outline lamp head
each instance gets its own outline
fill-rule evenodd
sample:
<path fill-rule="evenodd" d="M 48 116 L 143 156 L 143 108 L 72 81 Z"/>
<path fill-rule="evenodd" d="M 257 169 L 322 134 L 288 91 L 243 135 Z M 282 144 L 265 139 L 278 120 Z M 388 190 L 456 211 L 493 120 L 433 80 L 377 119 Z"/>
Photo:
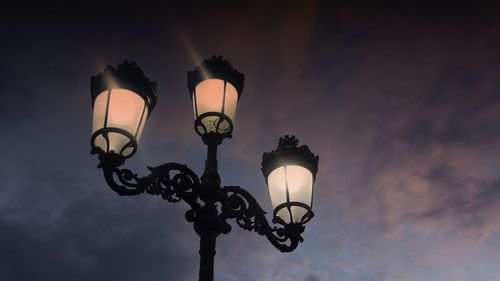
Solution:
<path fill-rule="evenodd" d="M 220 140 L 231 136 L 233 129 L 233 123 L 235 115 L 237 103 L 242 93 L 244 84 L 244 75 L 232 67 L 229 61 L 219 56 L 214 56 L 206 59 L 198 66 L 194 70 L 187 73 L 187 86 L 193 103 L 195 122 L 195 131 L 204 139 L 205 135 L 213 133 L 219 136 Z"/>
<path fill-rule="evenodd" d="M 157 102 L 156 82 L 150 81 L 135 63 L 126 61 L 118 65 L 118 68 L 108 65 L 103 72 L 91 78 L 91 94 L 93 110 L 93 134 L 91 140 L 92 150 L 97 153 L 114 153 L 121 157 L 127 158 L 132 156 L 137 150 L 137 144 L 147 119 L 154 108 Z"/>
<path fill-rule="evenodd" d="M 298 140 L 293 136 L 287 135 L 279 139 L 279 143 L 277 149 L 268 153 L 264 153 L 262 163 L 262 171 L 269 189 L 271 199 L 274 210 L 273 215 L 273 220 L 284 225 L 293 224 L 303 224 L 310 220 L 313 216 L 312 208 L 313 186 L 317 173 L 319 157 L 313 154 L 306 145 L 298 146 Z"/>

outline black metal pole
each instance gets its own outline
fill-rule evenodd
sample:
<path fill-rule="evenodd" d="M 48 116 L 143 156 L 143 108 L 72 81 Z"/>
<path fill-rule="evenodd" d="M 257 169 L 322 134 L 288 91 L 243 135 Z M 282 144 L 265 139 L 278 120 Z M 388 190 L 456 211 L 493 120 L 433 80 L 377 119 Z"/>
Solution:
<path fill-rule="evenodd" d="M 203 136 L 203 140 L 207 147 L 207 158 L 205 162 L 205 168 L 201 180 L 200 192 L 199 196 L 205 204 L 197 215 L 194 225 L 195 231 L 200 237 L 200 260 L 199 281 L 213 281 L 214 271 L 214 257 L 216 253 L 215 249 L 217 236 L 222 233 L 223 226 L 223 222 L 218 216 L 219 212 L 214 203 L 219 200 L 220 178 L 218 174 L 217 151 L 217 147 L 222 140 L 219 134 L 213 133 L 208 133 Z"/>
<path fill-rule="evenodd" d="M 202 183 L 211 187 L 209 188 L 218 188 L 220 184 L 220 178 L 218 174 L 217 150 L 217 146 L 221 143 L 220 135 L 213 133 L 208 133 L 203 136 L 203 140 L 207 147 L 207 158 L 205 162 L 205 168 L 203 174 L 201 178 Z"/>
<path fill-rule="evenodd" d="M 222 229 L 223 223 L 218 216 L 218 211 L 214 203 L 206 203 L 201 209 L 196 218 L 194 224 L 194 228 L 196 232 L 200 237 L 200 248 L 199 252 L 200 256 L 200 260 L 199 281 L 213 281 L 214 271 L 214 257 L 216 253 L 215 249 L 217 236 L 222 233 Z"/>
<path fill-rule="evenodd" d="M 218 173 L 217 168 L 218 168 L 217 155 L 217 144 L 213 143 L 209 143 L 207 149 L 207 159 L 205 162 L 205 169 L 203 174 L 202 177 L 218 177 Z"/>
<path fill-rule="evenodd" d="M 216 253 L 215 249 L 216 243 L 216 239 L 217 235 L 214 233 L 204 233 L 200 235 L 200 251 L 199 249 L 200 258 L 199 281 L 214 281 L 214 257 Z"/>

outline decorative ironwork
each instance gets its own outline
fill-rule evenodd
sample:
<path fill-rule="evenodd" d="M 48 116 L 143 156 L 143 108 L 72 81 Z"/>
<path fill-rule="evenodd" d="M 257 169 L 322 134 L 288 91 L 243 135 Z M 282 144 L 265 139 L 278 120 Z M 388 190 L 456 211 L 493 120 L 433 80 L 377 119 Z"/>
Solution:
<path fill-rule="evenodd" d="M 242 188 L 238 186 L 226 186 L 222 188 L 222 212 L 219 216 L 225 219 L 230 218 L 234 218 L 239 226 L 244 230 L 253 231 L 265 236 L 271 243 L 275 247 L 282 252 L 291 252 L 296 248 L 299 242 L 303 242 L 301 235 L 305 227 L 301 224 L 288 224 L 280 227 L 274 226 L 270 226 L 265 215 L 266 213 L 260 206 L 252 195 Z"/>
<path fill-rule="evenodd" d="M 277 149 L 263 155 L 262 166 L 262 171 L 267 181 L 268 175 L 275 169 L 281 166 L 285 163 L 289 165 L 299 165 L 308 169 L 312 174 L 314 179 L 315 179 L 318 167 L 319 157 L 311 152 L 311 151 L 307 145 L 298 146 L 298 139 L 294 136 L 286 135 L 279 139 L 279 143 Z"/>
<path fill-rule="evenodd" d="M 152 173 L 147 177 L 148 187 L 146 192 L 153 195 L 159 195 L 163 199 L 173 203 L 179 202 L 181 199 L 190 205 L 194 211 L 198 211 L 201 207 L 197 200 L 199 196 L 198 191 L 201 182 L 195 172 L 194 172 L 185 165 L 174 163 L 167 163 L 157 167 L 147 167 Z"/>
<path fill-rule="evenodd" d="M 283 209 L 287 209 L 291 219 L 292 219 L 291 208 L 295 206 L 296 207 L 298 207 L 303 208 L 306 212 L 302 217 L 299 222 L 300 224 L 304 224 L 311 220 L 314 216 L 314 214 L 310 206 L 302 202 L 292 201 L 287 201 L 275 207 L 273 213 L 273 221 L 284 225 L 288 224 L 282 218 L 277 215 L 279 211 Z"/>
<path fill-rule="evenodd" d="M 102 151 L 102 153 L 109 152 L 117 153 L 125 158 L 129 158 L 134 155 L 137 150 L 137 141 L 134 135 L 125 130 L 119 128 L 113 127 L 105 127 L 98 130 L 92 135 L 91 140 L 91 145 L 95 151 Z M 110 143 L 109 134 L 114 133 L 119 134 L 128 139 L 128 142 L 119 150 L 121 151 L 116 151 L 110 150 Z M 106 147 L 106 151 L 99 147 L 97 143 L 98 137 L 102 137 L 104 139 Z M 125 155 L 125 151 L 130 148 L 131 152 Z"/>
<path fill-rule="evenodd" d="M 155 167 L 147 167 L 151 172 L 147 177 L 140 177 L 128 169 L 119 169 L 126 159 L 115 153 L 105 153 L 101 151 L 92 151 L 97 154 L 100 161 L 98 168 L 102 168 L 106 181 L 112 190 L 123 196 L 140 194 L 144 192 L 158 196 L 169 202 L 176 203 L 182 200 L 189 204 L 191 209 L 186 212 L 186 219 L 191 222 L 195 222 L 197 218 L 201 217 L 203 212 L 200 202 L 204 201 L 200 191 L 202 184 L 196 174 L 185 165 L 174 163 L 168 163 Z M 285 224 L 279 227 L 270 225 L 265 215 L 266 213 L 260 206 L 252 195 L 239 186 L 226 186 L 222 188 L 211 186 L 209 192 L 213 193 L 211 198 L 215 198 L 214 202 L 208 202 L 208 204 L 220 203 L 220 211 L 216 211 L 214 218 L 218 217 L 223 224 L 220 232 L 225 234 L 230 232 L 231 226 L 225 221 L 233 218 L 242 229 L 255 232 L 266 237 L 274 246 L 282 252 L 289 252 L 294 250 L 303 239 L 301 235 L 304 229 L 303 224 Z"/>
<path fill-rule="evenodd" d="M 157 195 L 170 202 L 179 202 L 181 199 L 187 203 L 194 209 L 200 208 L 200 204 L 197 201 L 198 196 L 197 189 L 200 185 L 199 177 L 190 169 L 185 165 L 174 163 L 168 163 L 155 167 L 147 167 L 151 172 L 147 177 L 140 177 L 128 169 L 122 169 L 118 168 L 124 163 L 125 158 L 113 152 L 106 153 L 99 149 L 94 149 L 91 153 L 98 154 L 99 163 L 98 168 L 102 168 L 106 181 L 111 188 L 120 195 L 124 196 L 129 195 L 136 195 L 145 192 L 153 195 Z"/>
<path fill-rule="evenodd" d="M 229 61 L 220 56 L 212 56 L 211 58 L 207 58 L 197 67 L 193 71 L 189 71 L 187 75 L 187 84 L 189 92 L 192 98 L 196 85 L 204 80 L 214 78 L 223 80 L 228 82 L 233 85 L 236 89 L 238 93 L 238 97 L 240 97 L 242 93 L 244 85 L 244 74 L 239 72 L 237 69 L 233 68 Z"/>
<path fill-rule="evenodd" d="M 195 119 L 194 126 L 195 130 L 199 136 L 204 137 L 204 135 L 211 133 L 216 133 L 220 135 L 221 139 L 228 138 L 232 138 L 233 124 L 230 118 L 229 118 L 224 114 L 217 112 L 207 112 L 202 114 Z M 211 125 L 215 130 L 209 130 L 202 120 L 209 117 L 216 117 Z M 223 127 L 219 126 L 226 121 L 227 126 Z"/>

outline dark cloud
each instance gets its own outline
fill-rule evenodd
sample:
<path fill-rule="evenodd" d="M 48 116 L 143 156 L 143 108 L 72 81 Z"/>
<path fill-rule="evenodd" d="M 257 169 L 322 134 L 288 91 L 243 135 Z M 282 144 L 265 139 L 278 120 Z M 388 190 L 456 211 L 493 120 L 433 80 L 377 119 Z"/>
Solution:
<path fill-rule="evenodd" d="M 2 240 L 1 245 L 3 258 L 1 274 L 3 280 L 75 280 L 157 280 L 159 276 L 171 276 L 174 267 L 176 280 L 189 280 L 195 278 L 192 269 L 198 261 L 188 254 L 179 241 L 187 239 L 173 229 L 165 229 L 155 212 L 149 213 L 147 218 L 141 216 L 149 212 L 136 212 L 131 207 L 128 211 L 117 208 L 106 208 L 87 200 L 73 204 L 68 208 L 55 221 L 47 221 L 43 215 L 26 221 L 2 221 Z M 169 239 L 177 239 L 175 244 L 168 244 Z"/>
<path fill-rule="evenodd" d="M 321 280 L 316 277 L 317 276 L 311 275 L 309 275 L 308 277 L 308 281 L 319 281 Z"/>

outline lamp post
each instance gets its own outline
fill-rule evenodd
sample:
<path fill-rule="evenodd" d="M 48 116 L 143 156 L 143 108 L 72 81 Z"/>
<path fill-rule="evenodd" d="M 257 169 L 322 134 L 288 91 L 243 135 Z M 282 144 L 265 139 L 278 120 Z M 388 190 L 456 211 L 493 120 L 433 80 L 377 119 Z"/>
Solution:
<path fill-rule="evenodd" d="M 213 281 L 216 238 L 231 231 L 229 219 L 234 219 L 241 228 L 263 235 L 281 252 L 292 252 L 303 239 L 301 235 L 307 222 L 313 217 L 312 206 L 313 184 L 317 173 L 318 157 L 311 152 L 307 146 L 298 146 L 298 140 L 293 136 L 280 137 L 277 149 L 263 155 L 262 169 L 268 188 L 274 210 L 272 224 L 267 221 L 265 213 L 252 195 L 239 186 L 221 186 L 217 168 L 217 148 L 225 138 L 231 138 L 236 107 L 244 87 L 244 75 L 233 68 L 229 62 L 221 57 L 213 57 L 205 60 L 193 71 L 188 72 L 188 89 L 193 102 L 195 131 L 207 146 L 207 157 L 204 171 L 201 177 L 185 165 L 174 163 L 168 163 L 155 167 L 148 167 L 151 174 L 141 177 L 127 169 L 121 168 L 125 161 L 135 153 L 145 123 L 157 103 L 156 83 L 149 80 L 135 63 L 124 62 L 117 67 L 107 66 L 103 72 L 91 78 L 91 91 L 93 111 L 93 134 L 91 140 L 92 154 L 97 154 L 104 177 L 109 187 L 122 196 L 137 195 L 145 192 L 153 195 L 157 195 L 170 202 L 184 201 L 191 207 L 185 214 L 186 221 L 193 222 L 195 231 L 200 237 L 200 262 L 199 281 Z"/>

